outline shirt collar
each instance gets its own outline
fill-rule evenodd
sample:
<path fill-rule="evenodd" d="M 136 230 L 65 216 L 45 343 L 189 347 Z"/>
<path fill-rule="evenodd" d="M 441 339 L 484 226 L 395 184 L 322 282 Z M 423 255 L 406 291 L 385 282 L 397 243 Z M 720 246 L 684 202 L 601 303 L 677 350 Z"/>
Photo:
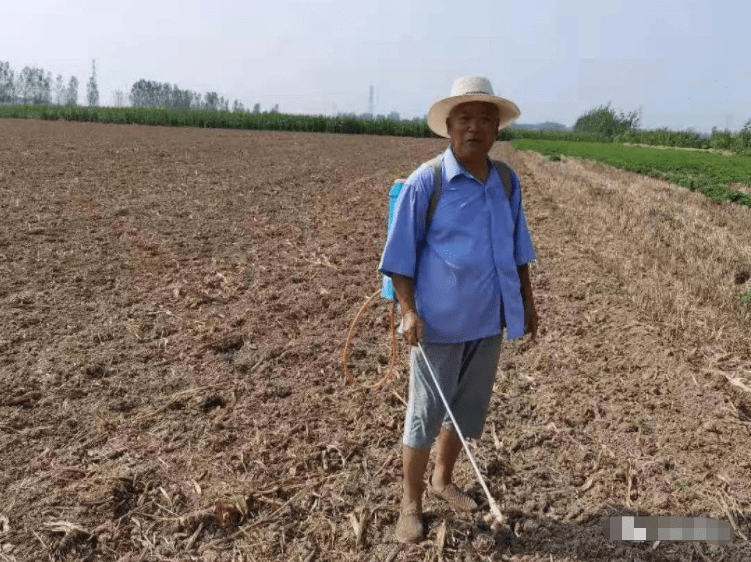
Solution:
<path fill-rule="evenodd" d="M 450 181 L 456 176 L 460 174 L 464 175 L 469 178 L 474 178 L 474 176 L 469 172 L 459 163 L 454 154 L 451 146 L 449 146 L 444 153 L 444 168 L 448 181 Z M 490 164 L 490 160 L 486 155 L 486 159 L 488 166 L 492 174 L 492 168 Z"/>

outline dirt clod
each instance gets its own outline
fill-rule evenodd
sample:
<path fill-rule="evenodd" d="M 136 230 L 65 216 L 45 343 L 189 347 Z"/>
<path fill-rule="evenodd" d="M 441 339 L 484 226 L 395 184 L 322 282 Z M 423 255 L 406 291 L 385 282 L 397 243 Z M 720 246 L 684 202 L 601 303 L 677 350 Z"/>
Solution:
<path fill-rule="evenodd" d="M 207 396 L 200 402 L 199 407 L 203 412 L 207 412 L 211 410 L 216 408 L 225 406 L 226 402 L 222 396 L 214 394 Z"/>

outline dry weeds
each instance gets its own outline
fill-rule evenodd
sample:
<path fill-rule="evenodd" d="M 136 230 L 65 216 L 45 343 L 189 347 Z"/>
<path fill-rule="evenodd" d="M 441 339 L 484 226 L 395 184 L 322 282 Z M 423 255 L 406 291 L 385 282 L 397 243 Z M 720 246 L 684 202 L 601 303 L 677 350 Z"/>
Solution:
<path fill-rule="evenodd" d="M 502 560 L 560 562 L 611 560 L 749 560 L 750 485 L 751 413 L 747 311 L 738 301 L 747 284 L 749 210 L 713 204 L 690 192 L 601 165 L 571 161 L 556 163 L 498 146 L 522 176 L 528 218 L 539 257 L 531 272 L 542 323 L 539 345 L 505 345 L 485 436 L 470 447 L 514 532 L 492 532 L 478 515 L 453 514 L 438 504 L 426 504 L 426 543 L 402 547 L 392 540 L 400 490 L 400 439 L 407 388 L 406 348 L 400 342 L 396 374 L 383 389 L 369 393 L 346 383 L 339 363 L 349 324 L 379 283 L 376 268 L 385 233 L 388 186 L 446 146 L 443 141 L 243 131 L 216 131 L 84 124 L 1 121 L 0 130 L 0 374 L 0 560 L 115 561 Z M 645 545 L 607 542 L 600 529 L 605 517 L 634 513 L 706 515 L 732 519 L 739 532 L 735 542 L 715 550 L 676 543 Z M 362 315 L 348 366 L 362 385 L 379 381 L 389 365 L 388 307 L 381 302 Z M 484 497 L 465 459 L 457 467 L 457 481 L 481 503 Z"/>

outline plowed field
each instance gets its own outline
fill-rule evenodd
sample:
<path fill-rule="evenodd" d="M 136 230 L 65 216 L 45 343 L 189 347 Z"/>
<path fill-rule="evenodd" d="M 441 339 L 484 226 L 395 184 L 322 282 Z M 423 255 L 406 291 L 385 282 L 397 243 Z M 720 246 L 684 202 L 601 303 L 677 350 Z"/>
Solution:
<path fill-rule="evenodd" d="M 346 384 L 339 364 L 346 333 L 363 300 L 380 287 L 376 269 L 384 242 L 389 186 L 447 146 L 443 140 L 0 120 L 0 561 L 322 560 L 751 561 L 751 487 L 751 307 L 740 298 L 751 288 L 751 209 L 709 202 L 698 194 L 603 165 L 566 159 L 555 163 L 498 143 L 491 155 L 505 157 L 521 176 L 527 218 L 539 258 L 530 268 L 541 326 L 537 344 L 506 342 L 484 437 L 471 445 L 490 488 L 508 518 L 511 528 L 491 532 L 477 515 L 460 515 L 426 501 L 426 543 L 401 547 L 392 539 L 401 489 L 400 442 L 408 375 L 405 345 L 400 343 L 399 373 L 381 390 L 370 392 Z M 608 541 L 601 528 L 609 516 L 635 514 L 732 517 L 737 529 L 735 541 L 725 546 L 680 542 L 632 543 Z M 350 366 L 363 384 L 375 382 L 389 360 L 388 307 L 381 303 L 369 311 L 357 331 Z M 455 478 L 481 503 L 485 499 L 463 455 Z"/>

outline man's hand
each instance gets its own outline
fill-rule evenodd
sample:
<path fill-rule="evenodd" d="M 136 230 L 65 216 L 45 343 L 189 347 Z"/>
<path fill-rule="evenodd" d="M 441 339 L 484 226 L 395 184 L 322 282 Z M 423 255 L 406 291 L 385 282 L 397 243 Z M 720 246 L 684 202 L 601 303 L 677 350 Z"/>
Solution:
<path fill-rule="evenodd" d="M 392 279 L 395 292 L 399 301 L 402 312 L 402 335 L 410 346 L 416 346 L 422 335 L 422 322 L 419 318 L 415 309 L 414 296 L 413 279 L 402 275 L 393 274 Z"/>
<path fill-rule="evenodd" d="M 422 322 L 414 310 L 409 310 L 403 313 L 402 324 L 402 335 L 410 346 L 416 346 L 422 337 Z"/>
<path fill-rule="evenodd" d="M 525 264 L 518 267 L 521 289 L 521 294 L 524 307 L 524 323 L 525 329 L 524 334 L 531 334 L 531 343 L 535 342 L 538 328 L 538 318 L 535 307 L 531 283 L 529 273 L 529 265 Z"/>
<path fill-rule="evenodd" d="M 531 334 L 531 340 L 532 342 L 536 341 L 538 326 L 538 317 L 533 300 L 524 301 L 525 327 L 525 334 Z"/>

